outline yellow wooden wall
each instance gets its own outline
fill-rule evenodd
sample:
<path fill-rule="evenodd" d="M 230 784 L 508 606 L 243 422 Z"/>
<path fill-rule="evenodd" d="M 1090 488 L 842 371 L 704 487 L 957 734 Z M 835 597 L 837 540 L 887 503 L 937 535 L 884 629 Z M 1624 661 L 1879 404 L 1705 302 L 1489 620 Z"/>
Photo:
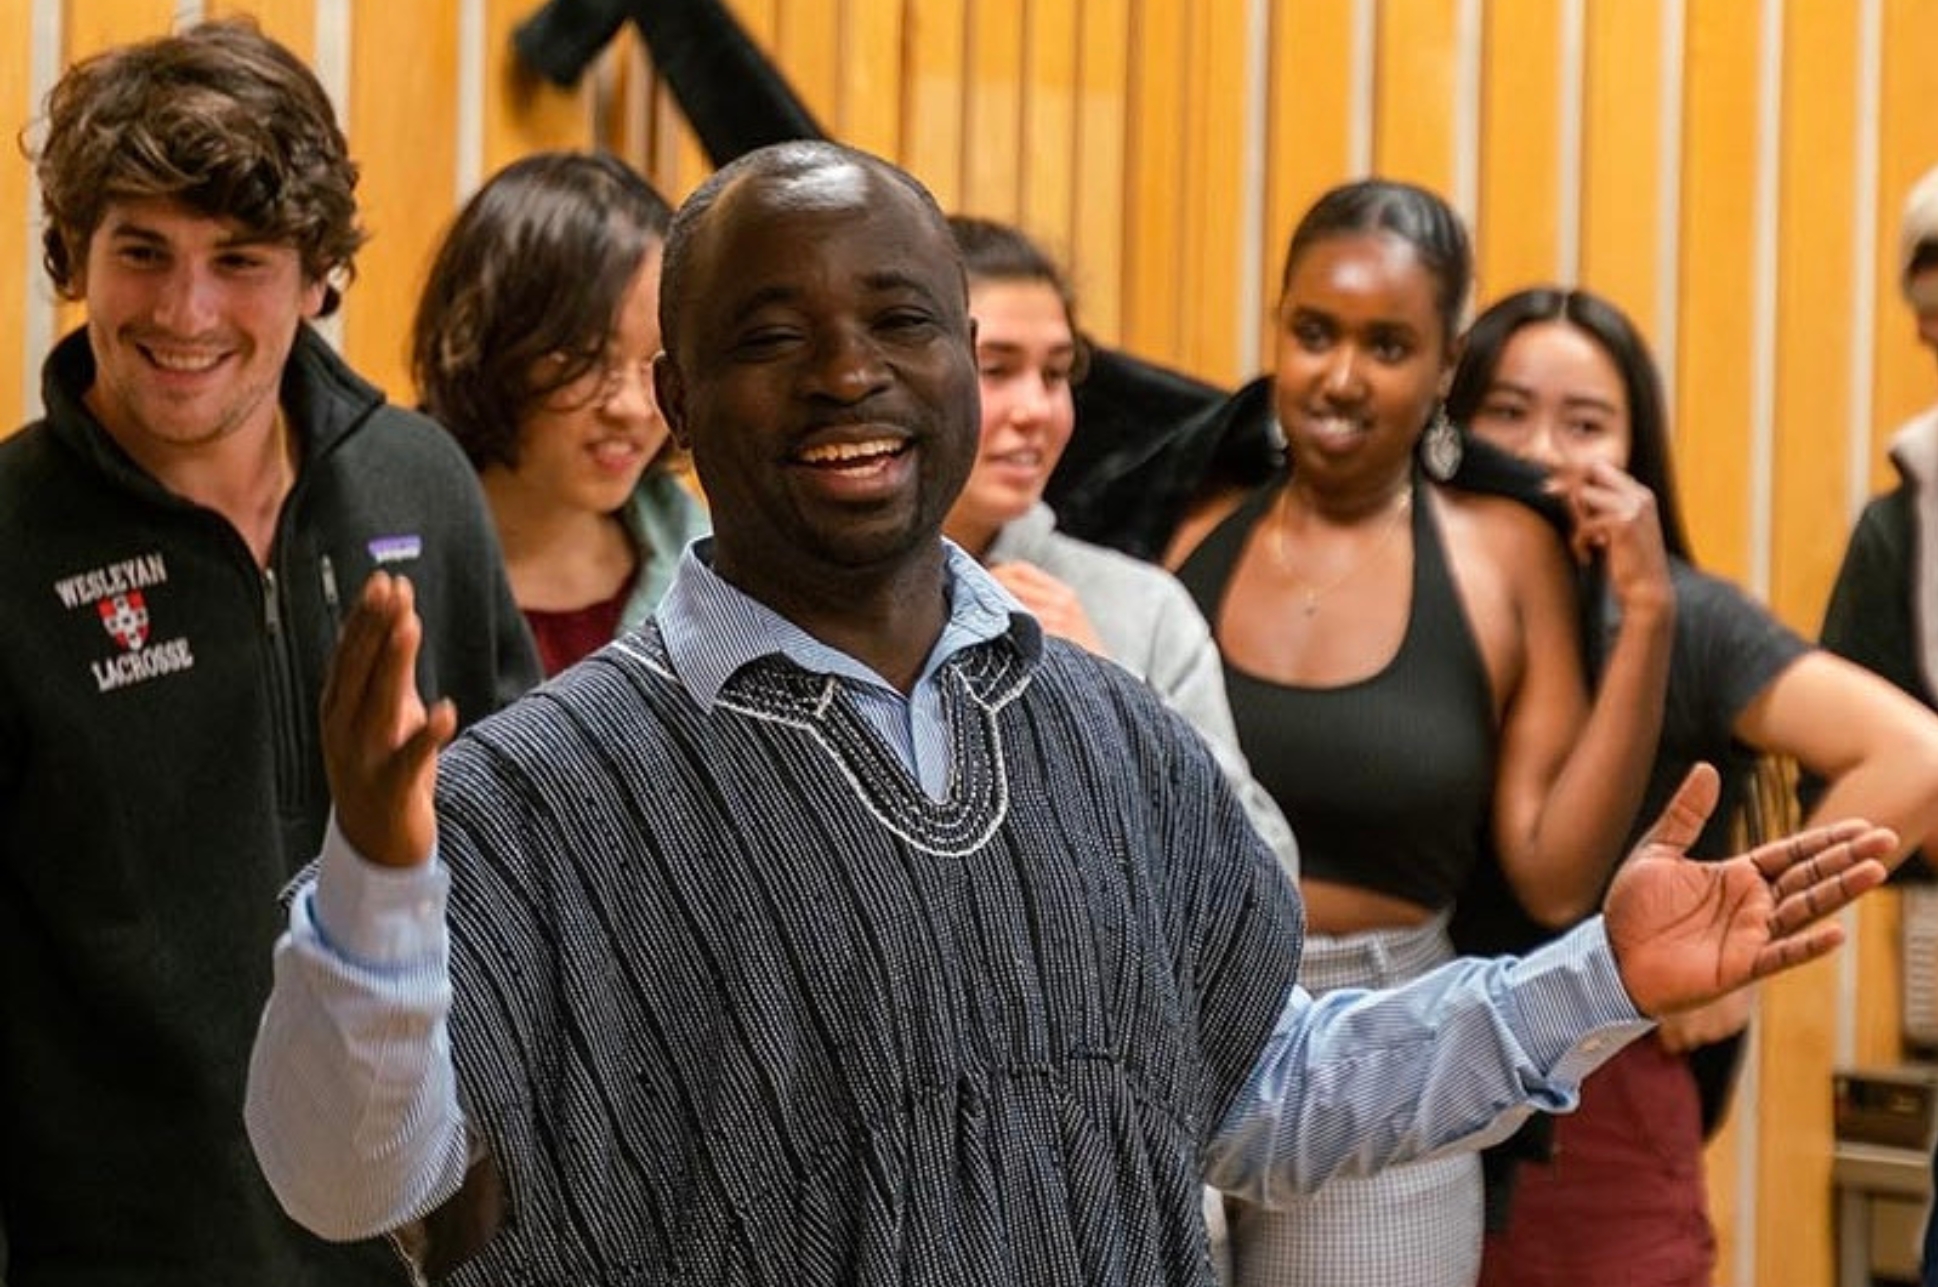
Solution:
<path fill-rule="evenodd" d="M 1856 504 L 1888 479 L 1880 444 L 1892 424 L 1938 394 L 1895 293 L 1895 221 L 1902 192 L 1938 155 L 1938 107 L 1928 69 L 1938 42 L 1938 0 L 735 0 L 735 7 L 837 135 L 903 160 L 951 207 L 1022 222 L 1071 264 L 1089 327 L 1105 339 L 1227 383 L 1257 371 L 1284 241 L 1301 208 L 1329 183 L 1371 171 L 1414 179 L 1444 190 L 1471 221 L 1480 258 L 1480 301 L 1536 279 L 1578 280 L 1632 311 L 1657 345 L 1671 387 L 1686 508 L 1702 560 L 1756 590 L 1798 629 L 1813 632 Z M 87 51 L 209 13 L 248 10 L 315 64 L 347 118 L 373 237 L 335 335 L 357 366 L 408 400 L 402 343 L 428 249 L 461 196 L 501 162 L 537 147 L 603 143 L 629 156 L 676 198 L 705 173 L 705 162 L 635 46 L 622 43 L 574 93 L 522 82 L 508 63 L 506 37 L 529 0 L 0 0 L 0 134 L 18 135 L 59 67 Z M 1832 1281 L 1829 1078 L 1834 1061 L 1895 1059 L 1896 905 L 1881 898 L 1852 920 L 1856 949 L 1768 989 L 1737 1120 L 1711 1154 L 1726 1283 L 1823 1287 Z M 36 212 L 27 166 L 11 154 L 0 166 L 0 433 L 32 413 L 44 345 L 78 315 L 53 305 L 38 265 Z"/>

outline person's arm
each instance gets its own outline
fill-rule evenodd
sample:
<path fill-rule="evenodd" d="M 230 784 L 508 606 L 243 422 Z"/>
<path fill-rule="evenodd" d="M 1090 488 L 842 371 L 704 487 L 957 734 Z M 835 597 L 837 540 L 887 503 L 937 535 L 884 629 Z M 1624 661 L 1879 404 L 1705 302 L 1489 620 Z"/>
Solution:
<path fill-rule="evenodd" d="M 1675 1054 L 1688 1054 L 1703 1047 L 1726 1041 L 1747 1029 L 1754 1000 L 1754 988 L 1742 988 L 1706 1005 L 1663 1017 L 1657 1036 L 1665 1049 Z"/>
<path fill-rule="evenodd" d="M 514 46 L 525 64 L 562 87 L 575 84 L 587 66 L 629 17 L 643 38 L 656 70 L 665 81 L 715 168 L 764 145 L 794 139 L 824 139 L 828 137 L 795 92 L 720 0 L 551 0 L 528 17 L 514 33 Z"/>
<path fill-rule="evenodd" d="M 1824 651 L 1813 649 L 1788 666 L 1740 714 L 1733 729 L 1740 740 L 1764 752 L 1791 756 L 1827 786 L 1810 811 L 1809 824 L 1860 816 L 1897 831 L 1907 852 L 1938 831 L 1938 716 L 1900 690 L 1861 667 Z"/>
<path fill-rule="evenodd" d="M 1206 1153 L 1206 1182 L 1255 1204 L 1275 1206 L 1340 1174 L 1363 1174 L 1446 1150 L 1481 1147 L 1504 1138 L 1534 1110 L 1565 1111 L 1575 1106 L 1580 1081 L 1652 1025 L 1629 1003 L 1609 952 L 1601 921 L 1592 921 L 1525 958 L 1460 959 L 1396 989 L 1338 989 L 1316 999 L 1297 987 L 1258 1064 Z"/>
<path fill-rule="evenodd" d="M 1715 770 L 1702 765 L 1689 776 L 1654 830 L 1623 864 L 1610 888 L 1604 915 L 1524 959 L 1458 960 L 1401 987 L 1375 991 L 1344 989 L 1315 1000 L 1297 989 L 1205 1153 L 1208 1182 L 1266 1205 L 1311 1189 L 1335 1174 L 1365 1171 L 1450 1148 L 1476 1148 L 1502 1137 L 1531 1111 L 1570 1108 L 1582 1078 L 1649 1025 L 1644 1019 L 1696 1006 L 1750 982 L 1820 957 L 1841 943 L 1841 928 L 1827 918 L 1885 879 L 1880 859 L 1897 844 L 1891 832 L 1854 824 L 1801 832 L 1722 862 L 1697 862 L 1684 856 L 1718 798 Z"/>
<path fill-rule="evenodd" d="M 317 879 L 300 890 L 292 903 L 289 931 L 276 946 L 273 987 L 252 1053 L 244 1111 L 250 1140 L 269 1185 L 291 1217 L 322 1237 L 346 1241 L 393 1232 L 439 1206 L 460 1189 L 469 1161 L 446 1028 L 451 996 L 443 908 L 449 880 L 437 867 L 379 868 L 351 853 L 333 822 L 326 839 Z"/>
<path fill-rule="evenodd" d="M 1551 928 L 1569 925 L 1592 911 L 1641 805 L 1659 736 L 1674 632 L 1674 598 L 1651 494 L 1618 471 L 1605 470 L 1575 497 L 1577 542 L 1605 552 L 1607 575 L 1621 610 L 1621 623 L 1591 704 L 1583 671 L 1578 605 L 1572 572 L 1543 522 L 1525 510 L 1513 514 L 1523 533 L 1506 556 L 1516 585 L 1523 626 L 1521 677 L 1504 710 L 1492 825 L 1500 863 L 1518 900 L 1535 920 Z"/>
<path fill-rule="evenodd" d="M 290 933 L 277 949 L 275 981 L 252 1053 L 245 1114 L 252 1142 L 272 1187 L 291 1214 L 326 1237 L 353 1238 L 391 1231 L 456 1192 L 465 1177 L 466 1152 L 444 1024 L 450 1001 L 443 913 L 444 876 L 431 865 L 436 829 L 433 795 L 438 750 L 453 734 L 457 712 L 448 700 L 424 707 L 413 679 L 423 636 L 409 581 L 378 572 L 368 580 L 343 626 L 322 698 L 321 734 L 335 812 L 314 895 L 307 888 L 294 900 Z"/>

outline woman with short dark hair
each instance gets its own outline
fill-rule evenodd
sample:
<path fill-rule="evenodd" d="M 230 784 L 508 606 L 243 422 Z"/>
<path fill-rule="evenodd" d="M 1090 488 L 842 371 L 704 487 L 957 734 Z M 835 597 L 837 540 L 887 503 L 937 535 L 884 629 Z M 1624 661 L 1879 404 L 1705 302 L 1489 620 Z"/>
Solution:
<path fill-rule="evenodd" d="M 666 201 L 638 174 L 610 155 L 547 151 L 517 160 L 489 180 L 460 211 L 437 253 L 417 311 L 412 342 L 413 368 L 425 409 L 454 435 L 478 472 L 501 539 L 513 594 L 534 635 L 547 674 L 554 674 L 646 618 L 663 594 L 684 544 L 707 529 L 703 508 L 669 465 L 677 456 L 656 405 L 650 366 L 661 345 L 658 309 L 661 256 L 671 213 Z"/>

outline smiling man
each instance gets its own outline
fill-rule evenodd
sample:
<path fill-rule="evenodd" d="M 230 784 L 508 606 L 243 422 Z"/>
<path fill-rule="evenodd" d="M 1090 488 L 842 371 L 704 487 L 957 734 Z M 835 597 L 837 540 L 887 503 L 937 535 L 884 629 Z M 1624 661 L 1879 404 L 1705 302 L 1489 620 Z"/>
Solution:
<path fill-rule="evenodd" d="M 1660 1013 L 1830 950 L 1837 930 L 1813 922 L 1880 881 L 1892 836 L 1857 825 L 1796 837 L 1719 865 L 1680 858 L 1716 793 L 1700 773 L 1610 890 L 1607 914 L 1524 962 L 1456 962 L 1398 991 L 1311 997 L 1296 985 L 1303 922 L 1297 895 L 1200 739 L 1129 673 L 1053 638 L 940 530 L 980 438 L 976 372 L 962 263 L 933 199 L 900 169 L 828 143 L 753 152 L 708 180 L 676 216 L 665 255 L 659 401 L 714 502 L 715 538 L 692 545 L 654 620 L 448 746 L 455 716 L 412 682 L 421 633 L 409 580 L 372 576 L 349 616 L 324 705 L 324 738 L 337 811 L 316 879 L 298 888 L 249 1077 L 250 1140 L 287 1209 L 327 1237 L 359 1238 L 437 1216 L 427 1244 L 453 1284 L 1209 1284 L 1213 1278 L 1199 1193 L 1204 1180 L 1262 1201 L 1439 1147 L 1475 1144 L 1537 1107 L 1566 1108 L 1579 1079 Z"/>
<path fill-rule="evenodd" d="M 60 342 L 44 366 L 44 418 L 0 445 L 0 976 L 0 1276 L 12 1287 L 404 1283 L 405 1264 L 385 1245 L 329 1246 L 282 1216 L 249 1155 L 239 1119 L 247 1052 L 269 980 L 264 957 L 282 919 L 277 895 L 318 846 L 329 804 L 314 714 L 346 594 L 379 565 L 406 571 L 421 585 L 426 643 L 417 678 L 469 718 L 488 713 L 537 677 L 529 643 L 506 588 L 473 474 L 446 433 L 385 403 L 308 326 L 333 308 L 360 244 L 352 165 L 323 89 L 296 59 L 247 23 L 219 23 L 105 53 L 70 68 L 51 93 L 36 162 L 46 210 L 45 263 L 58 291 L 85 304 L 86 326 Z"/>

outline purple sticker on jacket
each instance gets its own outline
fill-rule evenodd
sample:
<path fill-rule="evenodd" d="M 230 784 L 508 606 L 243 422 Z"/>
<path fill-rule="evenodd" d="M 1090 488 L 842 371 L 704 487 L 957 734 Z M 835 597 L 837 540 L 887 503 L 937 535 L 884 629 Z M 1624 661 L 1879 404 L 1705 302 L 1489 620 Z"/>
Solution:
<path fill-rule="evenodd" d="M 373 538 L 367 543 L 368 552 L 379 566 L 416 559 L 421 555 L 422 539 L 417 533 Z"/>

